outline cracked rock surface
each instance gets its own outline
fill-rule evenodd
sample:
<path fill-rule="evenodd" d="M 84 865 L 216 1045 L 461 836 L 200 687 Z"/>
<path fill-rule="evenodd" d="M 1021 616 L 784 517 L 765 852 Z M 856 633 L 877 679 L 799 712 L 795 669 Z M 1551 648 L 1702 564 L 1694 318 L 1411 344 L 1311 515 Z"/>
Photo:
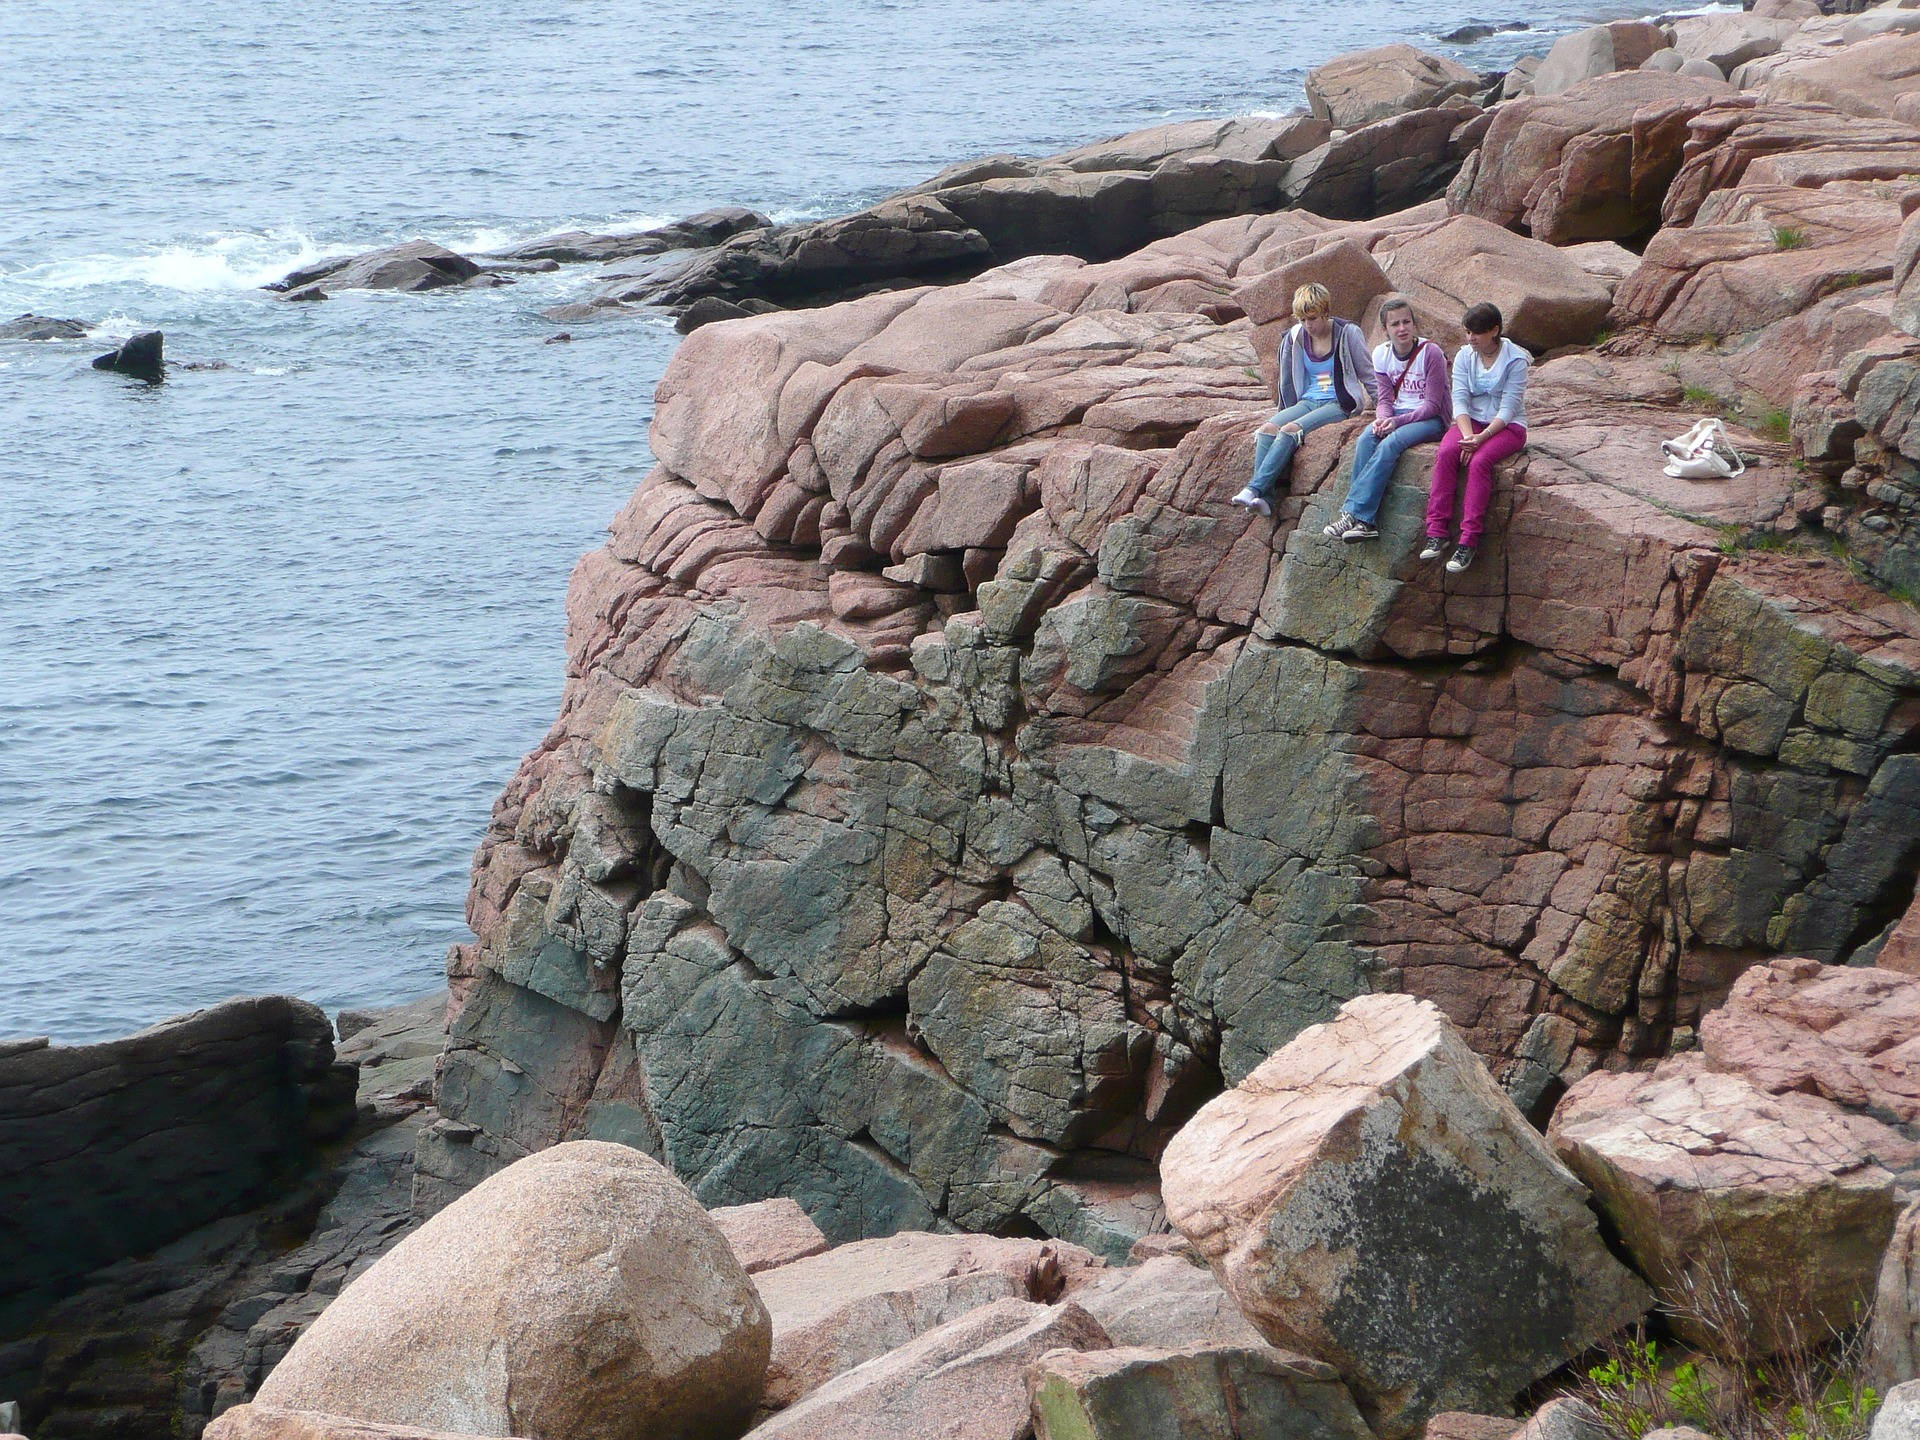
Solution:
<path fill-rule="evenodd" d="M 1368 221 L 1336 222 L 1298 211 L 1215 221 L 1107 263 L 1035 255 L 968 281 L 704 326 L 685 341 L 660 387 L 652 439 L 660 463 L 573 577 L 563 713 L 503 795 L 477 859 L 468 913 L 478 939 L 449 962 L 460 1004 L 415 1182 L 428 1209 L 517 1157 L 570 1137 L 617 1138 L 667 1160 L 709 1206 L 794 1197 L 834 1242 L 916 1227 L 1049 1234 L 1116 1258 L 1164 1223 L 1155 1163 L 1196 1108 L 1353 997 L 1393 990 L 1431 1001 L 1531 1109 L 1595 1067 L 1661 1054 L 1768 954 L 1867 959 L 1908 906 L 1920 846 L 1905 769 L 1920 717 L 1920 623 L 1829 557 L 1728 546 L 1728 532 L 1793 523 L 1802 477 L 1755 436 L 1744 476 L 1706 486 L 1661 475 L 1657 447 L 1693 420 L 1669 362 L 1619 342 L 1540 363 L 1529 398 L 1530 448 L 1503 469 L 1480 562 L 1458 578 L 1416 562 L 1430 448 L 1411 450 L 1386 498 L 1379 544 L 1337 547 L 1317 533 L 1341 505 L 1355 425 L 1309 435 L 1271 521 L 1225 503 L 1247 474 L 1279 324 L 1262 280 L 1319 256 L 1408 293 L 1430 334 L 1456 323 L 1460 264 L 1570 301 L 1539 316 L 1558 342 L 1589 339 L 1611 281 L 1557 249 L 1430 204 Z"/>

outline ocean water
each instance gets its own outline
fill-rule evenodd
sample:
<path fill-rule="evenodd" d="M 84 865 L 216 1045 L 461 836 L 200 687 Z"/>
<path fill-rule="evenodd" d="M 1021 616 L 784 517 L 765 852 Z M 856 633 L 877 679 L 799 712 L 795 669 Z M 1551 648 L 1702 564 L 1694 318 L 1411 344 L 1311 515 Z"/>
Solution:
<path fill-rule="evenodd" d="M 420 236 L 469 252 L 566 228 L 642 228 L 719 203 L 745 203 L 787 219 L 840 213 L 970 156 L 1005 150 L 1038 154 L 1161 121 L 1293 108 L 1305 69 L 1341 51 L 1403 38 L 1495 70 L 1584 17 L 1592 0 L 1535 0 L 1493 12 L 1473 0 L 1294 0 L 822 0 L 805 7 L 727 0 L 675 6 L 556 0 L 506 7 L 467 0 L 110 6 L 41 0 L 0 7 L 0 320 L 29 310 L 95 324 L 85 342 L 0 342 L 0 1036 L 107 1037 L 237 993 L 295 992 L 328 1007 L 403 999 L 436 987 L 446 945 L 462 938 L 467 865 L 496 793 L 554 717 L 563 678 L 563 598 L 570 570 L 646 471 L 650 395 L 677 337 L 659 320 L 579 327 L 564 345 L 537 312 L 587 288 L 579 267 L 486 292 L 346 296 L 288 306 L 257 287 L 305 260 Z M 174 371 L 152 388 L 88 368 L 118 337 L 162 327 Z M 1535 31 L 1451 48 L 1432 37 L 1470 19 L 1529 20 Z"/>

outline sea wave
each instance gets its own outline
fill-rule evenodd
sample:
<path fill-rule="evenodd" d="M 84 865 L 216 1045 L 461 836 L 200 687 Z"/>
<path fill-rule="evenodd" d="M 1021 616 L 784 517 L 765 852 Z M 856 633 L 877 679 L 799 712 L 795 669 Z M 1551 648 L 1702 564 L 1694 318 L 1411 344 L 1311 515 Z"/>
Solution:
<path fill-rule="evenodd" d="M 29 303 L 33 292 L 60 293 L 126 285 L 190 293 L 254 290 L 323 257 L 361 252 L 422 237 L 465 255 L 485 255 L 550 235 L 581 230 L 607 234 L 635 233 L 665 225 L 680 216 L 635 212 L 597 220 L 542 221 L 515 225 L 478 223 L 454 230 L 417 229 L 407 234 L 364 235 L 325 243 L 304 229 L 293 227 L 213 233 L 197 241 L 171 244 L 134 254 L 93 253 L 0 269 L 0 295 L 16 295 Z"/>
<path fill-rule="evenodd" d="M 174 244 L 132 255 L 90 254 L 31 264 L 6 274 L 0 282 L 9 290 L 61 292 L 126 285 L 190 292 L 255 289 L 295 268 L 345 247 L 323 246 L 304 230 L 286 229 L 216 233 L 198 242 Z"/>

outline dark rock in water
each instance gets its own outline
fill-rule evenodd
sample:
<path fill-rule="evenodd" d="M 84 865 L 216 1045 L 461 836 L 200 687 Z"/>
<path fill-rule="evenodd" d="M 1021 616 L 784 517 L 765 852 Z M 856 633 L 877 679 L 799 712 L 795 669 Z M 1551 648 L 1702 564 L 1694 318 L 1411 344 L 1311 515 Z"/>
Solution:
<path fill-rule="evenodd" d="M 612 300 L 602 300 L 594 302 L 569 303 L 551 307 L 540 312 L 543 318 L 561 324 L 574 324 L 606 320 L 640 313 L 637 309 Z"/>
<path fill-rule="evenodd" d="M 569 343 L 574 339 L 570 332 L 562 331 L 545 339 L 542 343 L 549 344 Z"/>
<path fill-rule="evenodd" d="M 691 304 L 676 320 L 676 329 L 684 335 L 709 323 L 776 311 L 781 308 L 768 302 L 750 299 L 738 302 L 726 300 L 716 296 L 704 296 Z"/>
<path fill-rule="evenodd" d="M 489 259 L 575 263 L 604 262 L 664 253 L 671 250 L 712 247 L 741 232 L 773 225 L 768 216 L 743 207 L 723 207 L 709 210 L 656 229 L 624 235 L 605 235 L 576 230 L 543 237 L 498 253 Z"/>
<path fill-rule="evenodd" d="M 81 320 L 45 317 L 28 312 L 10 321 L 0 322 L 0 340 L 17 340 L 40 341 L 83 338 L 91 327 Z"/>
<path fill-rule="evenodd" d="M 1492 23 L 1475 21 L 1445 33 L 1439 37 L 1443 42 L 1459 44 L 1471 43 L 1499 34 L 1526 31 L 1531 27 L 1523 22 Z"/>
<path fill-rule="evenodd" d="M 133 335 L 115 351 L 96 357 L 92 363 L 93 368 L 121 373 L 154 383 L 164 378 L 163 332 L 155 330 Z"/>
<path fill-rule="evenodd" d="M 306 1165 L 318 1141 L 335 1138 L 352 1122 L 352 1104 L 339 1093 L 329 1022 L 315 1006 L 285 996 L 236 1000 L 163 1023 L 129 1037 L 97 1044 L 38 1048 L 0 1057 L 0 1152 L 10 1157 L 0 1173 L 0 1209 L 9 1243 L 7 1300 L 0 1303 L 0 1329 L 44 1294 L 107 1262 L 152 1250 L 209 1221 L 257 1202 L 288 1171 Z"/>
<path fill-rule="evenodd" d="M 353 256 L 330 258 L 296 270 L 268 288 L 279 291 L 288 300 L 304 300 L 347 289 L 370 289 L 418 292 L 464 284 L 483 272 L 479 263 L 425 240 L 417 240 Z"/>
<path fill-rule="evenodd" d="M 227 371 L 234 368 L 230 363 L 222 360 L 188 362 L 181 364 L 178 368 L 189 371 Z"/>
<path fill-rule="evenodd" d="M 905 284 L 950 281 L 1029 255 L 1066 252 L 1090 260 L 1106 260 L 1212 220 L 1282 205 L 1290 165 L 1328 137 L 1328 122 L 1301 116 L 1184 122 L 1143 130 L 1038 160 L 1002 155 L 964 163 L 856 214 L 815 222 L 749 230 L 712 249 L 681 255 L 665 253 L 638 273 L 609 275 L 601 293 L 609 299 L 679 309 L 707 295 L 732 302 L 818 303 Z"/>
<path fill-rule="evenodd" d="M 680 307 L 708 295 L 738 301 L 749 297 L 776 300 L 833 294 L 876 281 L 904 277 L 955 277 L 985 268 L 994 256 L 987 239 L 931 196 L 907 196 L 890 199 L 857 214 L 823 222 L 751 231 L 668 267 L 662 276 L 609 288 L 609 298 L 636 303 Z"/>
<path fill-rule="evenodd" d="M 119 1261 L 63 1288 L 66 1296 L 32 1322 L 30 1333 L 0 1323 L 0 1393 L 18 1397 L 33 1433 L 75 1440 L 122 1440 L 145 1435 L 195 1440 L 211 1415 L 248 1398 L 335 1294 L 411 1230 L 412 1156 L 420 1131 L 437 1117 L 429 1104 L 436 1058 L 444 1040 L 445 992 L 410 1004 L 356 1015 L 337 1051 L 340 1063 L 358 1066 L 358 1124 L 350 1147 L 328 1149 L 325 1162 L 279 1182 L 266 1208 L 217 1219 L 147 1255 Z M 151 1208 L 163 1208 L 171 1192 L 156 1189 Z"/>

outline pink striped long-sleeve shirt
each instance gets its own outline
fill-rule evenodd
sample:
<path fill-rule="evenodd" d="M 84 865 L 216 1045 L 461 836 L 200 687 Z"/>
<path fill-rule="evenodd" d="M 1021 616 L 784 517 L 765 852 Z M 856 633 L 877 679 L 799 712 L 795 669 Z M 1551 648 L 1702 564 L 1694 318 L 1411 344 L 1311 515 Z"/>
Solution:
<path fill-rule="evenodd" d="M 1413 353 L 1404 361 L 1395 356 L 1390 341 L 1375 348 L 1372 359 L 1377 381 L 1377 416 L 1382 419 L 1393 418 L 1401 425 L 1446 417 L 1450 392 L 1445 357 L 1439 346 L 1431 340 L 1417 340 Z"/>

